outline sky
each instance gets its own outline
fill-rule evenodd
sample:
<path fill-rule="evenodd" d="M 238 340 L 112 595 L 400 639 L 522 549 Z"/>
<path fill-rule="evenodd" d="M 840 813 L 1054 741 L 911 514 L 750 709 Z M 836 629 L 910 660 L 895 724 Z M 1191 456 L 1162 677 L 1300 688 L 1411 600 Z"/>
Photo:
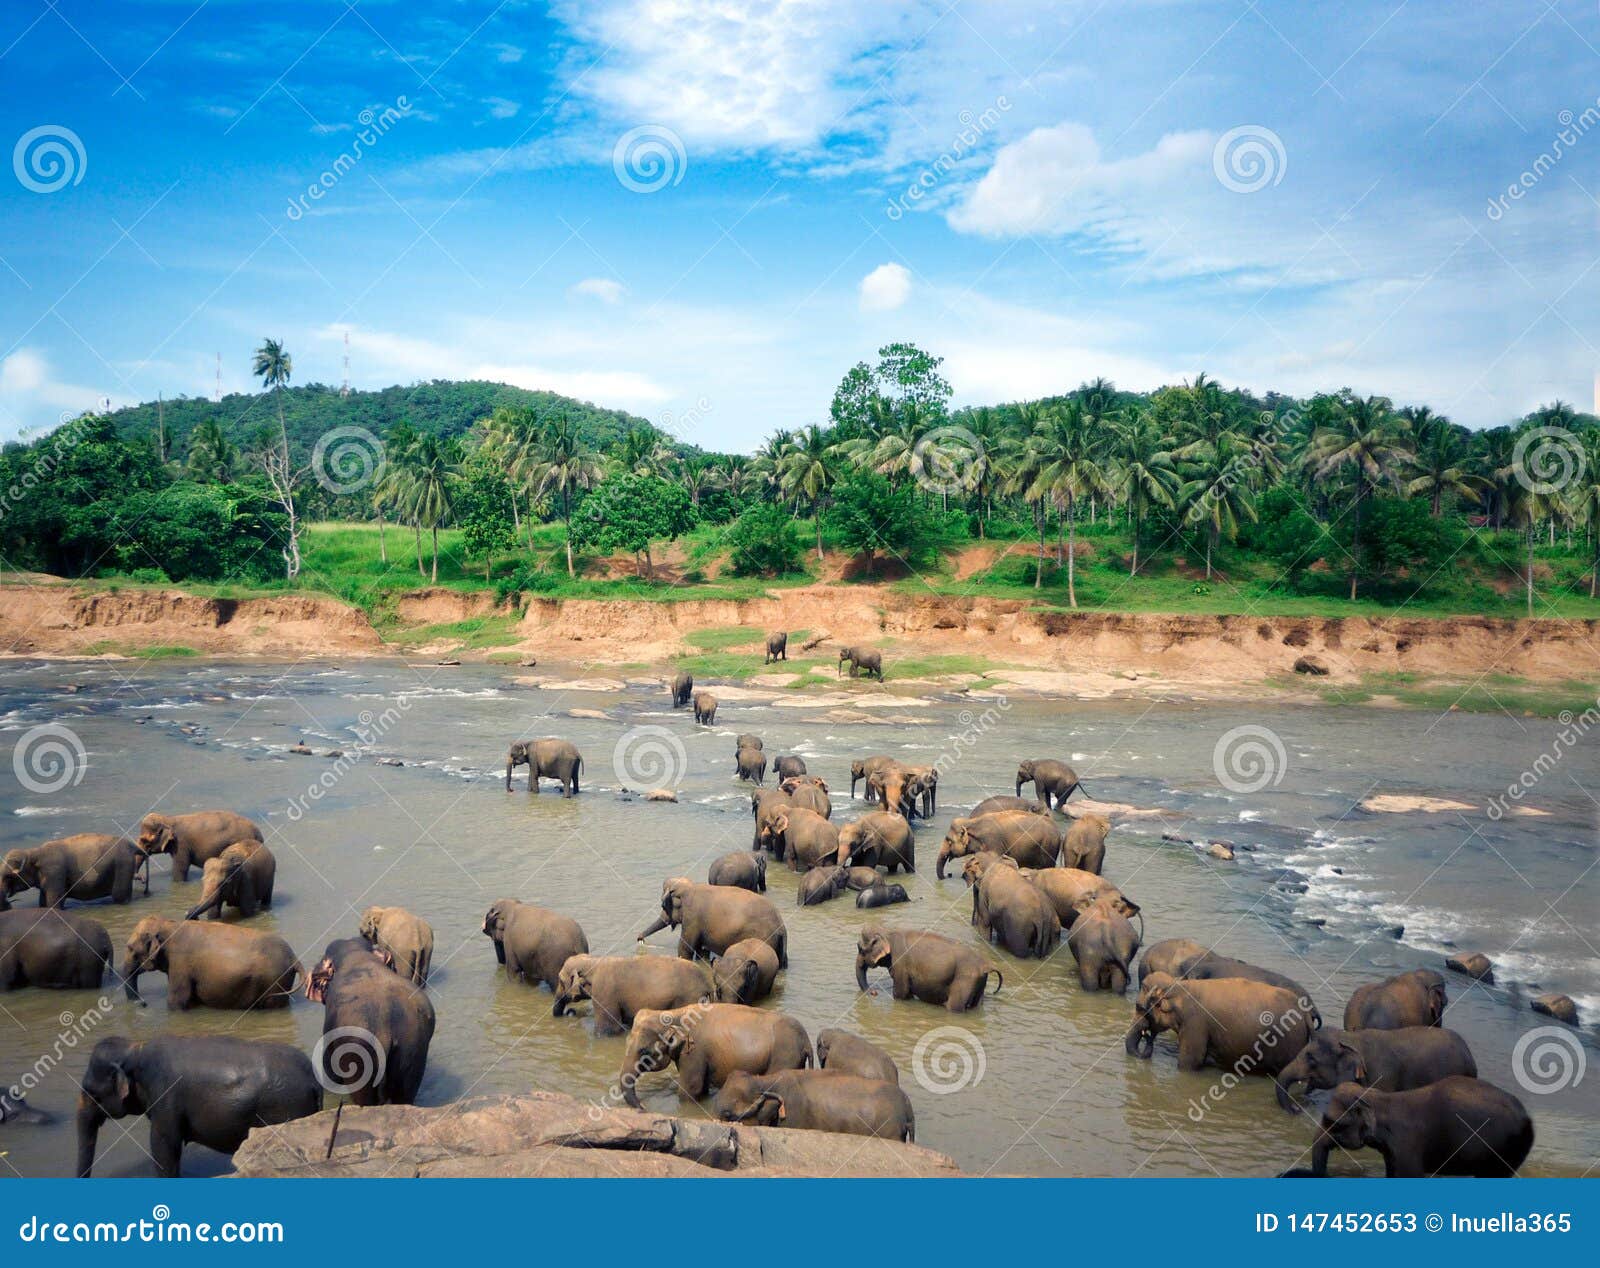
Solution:
<path fill-rule="evenodd" d="M 1595 0 L 1349 0 L 1333 6 L 1263 0 L 906 0 L 656 0 L 236 3 L 231 0 L 11 0 L 0 8 L 0 138 L 13 160 L 0 174 L 0 439 L 34 433 L 86 408 L 213 391 L 251 390 L 250 353 L 266 335 L 286 342 L 298 382 L 340 383 L 346 346 L 354 388 L 470 376 L 553 390 L 645 415 L 687 442 L 748 452 L 772 429 L 823 421 L 839 377 L 886 342 L 911 339 L 943 357 L 959 405 L 1037 398 L 1099 375 L 1136 390 L 1208 375 L 1264 393 L 1350 389 L 1426 404 L 1468 426 L 1498 425 L 1556 397 L 1590 409 L 1595 394 L 1600 188 L 1600 7 Z"/>

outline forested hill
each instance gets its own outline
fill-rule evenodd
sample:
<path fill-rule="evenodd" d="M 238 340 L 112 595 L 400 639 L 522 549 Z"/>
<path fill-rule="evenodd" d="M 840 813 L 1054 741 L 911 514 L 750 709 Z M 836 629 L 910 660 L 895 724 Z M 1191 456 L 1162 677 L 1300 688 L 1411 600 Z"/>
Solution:
<path fill-rule="evenodd" d="M 337 427 L 361 427 L 381 436 L 392 425 L 404 420 L 420 431 L 456 437 L 500 407 L 531 408 L 539 417 L 566 415 L 592 445 L 606 446 L 646 420 L 621 410 L 605 408 L 546 391 L 533 391 L 495 382 L 435 380 L 428 382 L 341 395 L 337 388 L 316 384 L 287 388 L 282 395 L 291 448 L 302 458 L 325 432 Z M 201 423 L 215 419 L 234 446 L 250 449 L 261 426 L 276 423 L 276 404 L 268 394 L 228 394 L 219 402 L 204 398 L 180 397 L 160 404 L 149 402 L 117 411 L 111 416 L 124 436 L 156 436 L 158 424 L 165 428 L 167 454 L 181 457 L 186 452 L 188 435 Z"/>

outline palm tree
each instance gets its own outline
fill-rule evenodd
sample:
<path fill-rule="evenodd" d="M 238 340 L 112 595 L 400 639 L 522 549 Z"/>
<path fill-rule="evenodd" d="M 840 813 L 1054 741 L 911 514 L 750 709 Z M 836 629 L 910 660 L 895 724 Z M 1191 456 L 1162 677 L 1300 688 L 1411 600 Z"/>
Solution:
<path fill-rule="evenodd" d="M 1581 482 L 1571 489 L 1571 503 L 1574 516 L 1585 525 L 1586 534 L 1592 553 L 1592 561 L 1589 596 L 1595 599 L 1600 572 L 1600 428 L 1591 428 L 1586 434 L 1584 444 L 1584 463 Z"/>
<path fill-rule="evenodd" d="M 1005 419 L 992 407 L 980 407 L 966 415 L 962 422 L 975 440 L 978 458 L 971 473 L 970 491 L 978 524 L 978 538 L 983 541 L 993 496 L 1005 484 L 1006 445 L 1008 433 Z"/>
<path fill-rule="evenodd" d="M 699 507 L 702 493 L 723 486 L 723 471 L 713 456 L 698 453 L 688 455 L 676 464 L 678 481 L 690 495 L 692 505 Z"/>
<path fill-rule="evenodd" d="M 791 441 L 787 453 L 780 459 L 778 468 L 779 486 L 784 496 L 798 502 L 802 499 L 810 503 L 815 523 L 816 551 L 819 564 L 824 560 L 821 525 L 823 509 L 837 478 L 834 447 L 830 445 L 827 435 L 819 426 L 812 424 L 802 429 Z"/>
<path fill-rule="evenodd" d="M 1204 525 L 1206 546 L 1205 559 L 1207 580 L 1213 577 L 1213 550 L 1223 537 L 1234 540 L 1243 521 L 1254 521 L 1257 517 L 1254 500 L 1249 491 L 1252 474 L 1256 470 L 1254 450 L 1249 442 L 1230 432 L 1223 432 L 1185 464 L 1189 479 L 1178 492 L 1177 499 L 1183 505 L 1186 522 Z"/>
<path fill-rule="evenodd" d="M 1415 449 L 1413 468 L 1418 474 L 1404 485 L 1407 495 L 1428 495 L 1432 517 L 1440 517 L 1444 495 L 1468 496 L 1482 488 L 1485 482 L 1468 471 L 1469 446 L 1464 435 L 1448 418 L 1434 414 L 1426 405 L 1401 410 L 1414 435 Z"/>
<path fill-rule="evenodd" d="M 494 464 L 508 475 L 514 535 L 520 540 L 522 536 L 523 522 L 518 501 L 518 494 L 540 432 L 539 419 L 532 409 L 501 406 L 480 424 L 482 432 L 481 448 L 492 460 Z M 531 548 L 533 525 L 530 505 L 528 521 L 528 541 Z"/>
<path fill-rule="evenodd" d="M 1336 400 L 1327 420 L 1315 432 L 1306 458 L 1318 478 L 1327 478 L 1347 469 L 1353 475 L 1351 500 L 1352 538 L 1349 599 L 1356 599 L 1359 570 L 1361 512 L 1366 499 L 1379 485 L 1393 484 L 1408 455 L 1405 420 L 1394 414 L 1387 398 L 1369 396 L 1362 398 L 1346 393 Z"/>
<path fill-rule="evenodd" d="M 666 435 L 648 423 L 638 425 L 625 432 L 613 451 L 613 458 L 619 473 L 661 476 L 674 457 Z"/>
<path fill-rule="evenodd" d="M 288 526 L 288 546 L 283 550 L 288 580 L 296 579 L 301 569 L 298 521 L 294 498 L 298 474 L 292 467 L 286 427 L 282 392 L 289 384 L 292 373 L 292 359 L 280 340 L 267 338 L 253 355 L 252 374 L 261 380 L 263 389 L 273 392 L 280 426 L 278 444 L 262 453 L 262 464 L 276 496 L 285 513 Z"/>
<path fill-rule="evenodd" d="M 423 433 L 413 447 L 408 492 L 408 505 L 415 523 L 430 530 L 432 542 L 432 562 L 431 583 L 438 582 L 438 529 L 451 518 L 454 512 L 452 482 L 457 470 L 455 446 L 430 433 Z"/>
<path fill-rule="evenodd" d="M 207 419 L 198 424 L 190 436 L 186 464 L 190 478 L 201 483 L 227 483 L 232 479 L 238 451 L 227 439 L 218 422 L 213 419 Z"/>
<path fill-rule="evenodd" d="M 1036 428 L 1030 442 L 1039 454 L 1038 468 L 1034 476 L 1031 493 L 1052 498 L 1066 522 L 1068 537 L 1066 557 L 1069 606 L 1076 609 L 1075 578 L 1075 525 L 1077 500 L 1107 488 L 1106 475 L 1100 462 L 1096 435 L 1081 405 L 1075 401 L 1069 401 L 1047 413 Z"/>
<path fill-rule="evenodd" d="M 570 530 L 571 500 L 573 492 L 591 487 L 604 477 L 604 464 L 600 456 L 583 441 L 575 425 L 563 413 L 557 421 L 547 425 L 534 450 L 534 462 L 529 470 L 539 497 L 553 492 L 559 495 L 563 522 L 566 530 L 565 551 L 569 577 L 575 576 Z"/>
<path fill-rule="evenodd" d="M 1039 489 L 1039 478 L 1044 466 L 1044 452 L 1034 440 L 1035 432 L 1043 425 L 1044 411 L 1036 402 L 1017 405 L 1016 412 L 1022 431 L 1007 444 L 1004 459 L 1006 474 L 1004 487 L 1007 492 L 1020 495 L 1031 509 L 1038 538 L 1034 589 L 1041 589 L 1045 554 L 1045 534 L 1047 493 Z"/>
<path fill-rule="evenodd" d="M 1181 482 L 1170 453 L 1161 447 L 1163 439 L 1159 428 L 1149 414 L 1136 408 L 1128 410 L 1128 415 L 1117 431 L 1118 448 L 1114 464 L 1113 483 L 1125 496 L 1132 524 L 1132 556 L 1130 576 L 1136 576 L 1139 560 L 1139 540 L 1143 521 L 1151 505 L 1172 507 Z"/>

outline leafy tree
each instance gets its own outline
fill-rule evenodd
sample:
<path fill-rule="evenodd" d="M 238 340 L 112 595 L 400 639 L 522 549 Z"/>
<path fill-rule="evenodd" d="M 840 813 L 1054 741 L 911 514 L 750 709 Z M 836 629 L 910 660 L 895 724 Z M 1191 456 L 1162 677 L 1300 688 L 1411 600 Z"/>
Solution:
<path fill-rule="evenodd" d="M 874 572 L 878 553 L 892 554 L 912 568 L 927 561 L 937 550 L 945 536 L 943 527 L 917 498 L 912 487 L 892 488 L 886 478 L 872 472 L 857 472 L 841 482 L 835 488 L 834 505 L 824 514 L 830 531 L 849 551 L 865 555 L 868 575 Z"/>
<path fill-rule="evenodd" d="M 288 386 L 292 373 L 292 358 L 280 341 L 268 338 L 254 353 L 251 374 L 260 379 L 264 390 L 272 393 L 276 404 L 279 427 L 277 440 L 261 444 L 258 459 L 286 519 L 287 527 L 286 542 L 282 550 L 288 580 L 295 581 L 301 570 L 299 527 L 295 496 L 300 474 L 291 455 L 284 410 L 283 392 Z"/>
<path fill-rule="evenodd" d="M 1431 574 L 1444 567 L 1460 548 L 1462 536 L 1455 526 L 1433 517 L 1426 502 L 1393 497 L 1376 497 L 1369 502 L 1359 541 L 1351 545 L 1361 551 L 1361 567 L 1372 576 L 1393 578 L 1403 570 L 1423 570 Z"/>
<path fill-rule="evenodd" d="M 674 539 L 695 526 L 695 514 L 684 488 L 655 476 L 630 474 L 611 478 L 583 500 L 569 524 L 569 542 L 603 551 L 626 551 L 643 560 L 644 576 L 653 576 L 652 541 Z"/>
<path fill-rule="evenodd" d="M 1395 415 L 1387 398 L 1369 396 L 1362 398 L 1347 392 L 1332 400 L 1324 421 L 1314 434 L 1307 459 L 1318 477 L 1325 478 L 1348 471 L 1353 479 L 1350 500 L 1351 565 L 1349 576 L 1349 599 L 1356 599 L 1361 554 L 1360 537 L 1363 506 L 1369 496 L 1380 486 L 1395 483 L 1406 456 L 1404 420 Z"/>
<path fill-rule="evenodd" d="M 494 555 L 510 548 L 517 541 L 515 520 L 510 512 L 513 504 L 510 482 L 498 471 L 479 469 L 466 476 L 458 485 L 454 494 L 455 519 L 462 533 L 463 546 L 468 554 L 483 556 L 485 581 L 490 580 Z"/>
<path fill-rule="evenodd" d="M 1247 528 L 1247 543 L 1274 562 L 1280 570 L 1281 578 L 1291 587 L 1298 586 L 1305 573 L 1318 562 L 1326 558 L 1336 547 L 1324 527 L 1307 512 L 1293 491 L 1283 486 L 1275 486 L 1262 493 L 1257 500 L 1255 522 Z"/>
<path fill-rule="evenodd" d="M 575 576 L 572 547 L 573 543 L 572 498 L 576 492 L 591 488 L 602 479 L 603 467 L 601 457 L 584 442 L 572 421 L 563 416 L 545 427 L 532 450 L 528 473 L 538 498 L 553 494 L 559 498 L 562 519 L 567 531 L 565 546 L 568 577 Z"/>
<path fill-rule="evenodd" d="M 761 504 L 745 510 L 729 529 L 725 540 L 729 549 L 732 568 L 737 575 L 777 576 L 799 571 L 801 556 L 804 550 L 791 518 L 783 508 L 770 504 Z"/>

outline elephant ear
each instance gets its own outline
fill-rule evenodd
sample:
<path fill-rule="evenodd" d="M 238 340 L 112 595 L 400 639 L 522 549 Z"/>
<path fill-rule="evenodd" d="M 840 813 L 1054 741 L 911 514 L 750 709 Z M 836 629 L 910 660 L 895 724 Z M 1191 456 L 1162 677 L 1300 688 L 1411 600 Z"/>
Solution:
<path fill-rule="evenodd" d="M 1339 1047 L 1341 1052 L 1349 1054 L 1355 1063 L 1353 1081 L 1359 1084 L 1365 1085 L 1367 1076 L 1367 1068 L 1361 1053 L 1353 1046 L 1348 1043 L 1341 1043 Z"/>
<path fill-rule="evenodd" d="M 1118 895 L 1117 908 L 1123 916 L 1130 919 L 1140 914 L 1141 907 L 1124 896 Z"/>

